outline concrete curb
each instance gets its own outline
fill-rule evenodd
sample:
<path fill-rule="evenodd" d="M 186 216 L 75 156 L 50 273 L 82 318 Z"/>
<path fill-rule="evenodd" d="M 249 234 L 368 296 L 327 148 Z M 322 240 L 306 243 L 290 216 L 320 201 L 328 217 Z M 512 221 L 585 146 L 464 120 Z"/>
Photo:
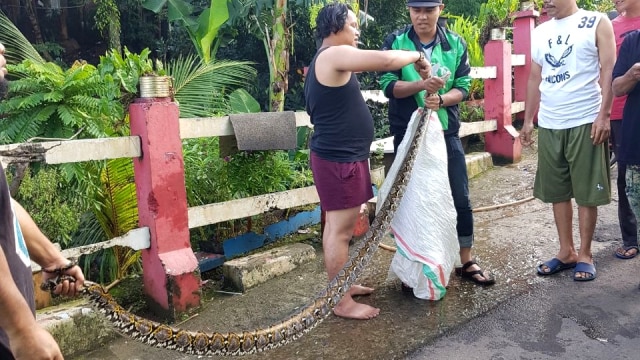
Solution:
<path fill-rule="evenodd" d="M 50 307 L 37 311 L 36 317 L 38 324 L 50 332 L 60 347 L 63 354 L 70 355 L 92 350 L 102 346 L 117 336 L 116 331 L 103 317 L 93 310 L 86 299 L 79 299 L 79 300 L 68 302 L 58 306 Z"/>
<path fill-rule="evenodd" d="M 468 176 L 470 179 L 484 172 L 493 168 L 493 162 L 490 153 L 486 152 L 475 152 L 477 153 L 466 154 L 466 161 Z"/>
<path fill-rule="evenodd" d="M 225 283 L 243 292 L 250 288 L 267 281 L 272 278 L 289 272 L 301 264 L 313 260 L 316 256 L 316 252 L 312 245 L 297 243 L 279 247 L 263 252 L 227 261 L 223 264 L 222 269 Z"/>

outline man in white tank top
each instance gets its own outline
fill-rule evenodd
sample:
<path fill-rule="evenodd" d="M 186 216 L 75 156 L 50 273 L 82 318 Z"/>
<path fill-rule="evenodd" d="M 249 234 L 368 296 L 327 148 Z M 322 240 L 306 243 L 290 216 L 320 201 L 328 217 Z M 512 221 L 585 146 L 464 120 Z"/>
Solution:
<path fill-rule="evenodd" d="M 611 80 L 616 50 L 613 29 L 610 21 L 604 14 L 579 9 L 575 0 L 544 0 L 544 6 L 551 19 L 537 27 L 532 34 L 531 69 L 527 90 L 524 125 L 519 136 L 523 146 L 532 145 L 533 119 L 538 110 L 538 166 L 534 187 L 534 196 L 543 201 L 552 204 L 561 249 L 554 258 L 537 266 L 537 273 L 542 276 L 551 275 L 567 269 L 574 269 L 574 281 L 588 281 L 596 278 L 596 270 L 592 259 L 591 244 L 597 218 L 597 206 L 610 203 L 610 186 L 607 142 L 610 130 L 610 111 L 612 99 Z M 579 251 L 574 247 L 572 218 L 573 212 L 572 197 L 578 205 L 580 245 Z"/>

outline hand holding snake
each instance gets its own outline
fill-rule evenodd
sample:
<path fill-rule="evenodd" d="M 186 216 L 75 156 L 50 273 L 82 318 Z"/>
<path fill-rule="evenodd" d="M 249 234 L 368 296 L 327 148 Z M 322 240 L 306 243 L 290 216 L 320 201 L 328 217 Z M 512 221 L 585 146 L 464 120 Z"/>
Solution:
<path fill-rule="evenodd" d="M 60 266 L 48 267 L 42 267 L 43 277 L 43 282 L 40 286 L 41 289 L 45 291 L 50 291 L 55 296 L 61 295 L 71 297 L 79 295 L 85 287 L 85 280 L 82 272 L 79 266 L 73 261 L 66 260 L 66 264 Z"/>

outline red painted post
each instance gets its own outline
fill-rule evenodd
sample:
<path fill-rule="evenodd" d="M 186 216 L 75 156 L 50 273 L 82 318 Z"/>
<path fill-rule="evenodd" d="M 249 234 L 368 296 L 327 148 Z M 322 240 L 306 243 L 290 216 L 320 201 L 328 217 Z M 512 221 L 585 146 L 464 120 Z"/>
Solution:
<path fill-rule="evenodd" d="M 130 107 L 131 135 L 140 137 L 142 156 L 134 160 L 134 170 L 137 194 L 140 226 L 150 228 L 151 246 L 142 252 L 144 289 L 152 305 L 164 318 L 175 319 L 176 315 L 200 304 L 200 280 L 198 263 L 190 245 L 182 147 L 179 132 L 179 111 L 177 105 L 168 98 L 155 98 L 151 99 L 137 99 Z"/>
<path fill-rule="evenodd" d="M 536 25 L 535 22 L 539 15 L 538 11 L 533 10 L 521 11 L 515 13 L 513 36 L 513 49 L 516 55 L 525 55 L 525 65 L 514 67 L 514 102 L 523 102 L 526 100 L 527 84 L 531 66 L 531 34 Z M 518 119 L 524 119 L 524 110 L 516 115 Z"/>
<path fill-rule="evenodd" d="M 497 131 L 485 132 L 485 150 L 490 153 L 495 160 L 502 163 L 506 162 L 511 163 L 519 162 L 521 158 L 521 145 L 518 137 L 518 133 L 512 125 L 511 106 L 512 102 L 511 63 L 511 44 L 505 40 L 490 40 L 484 47 L 485 66 L 494 66 L 498 69 L 496 79 L 484 79 L 484 92 L 485 96 L 484 105 L 486 120 L 497 119 Z"/>

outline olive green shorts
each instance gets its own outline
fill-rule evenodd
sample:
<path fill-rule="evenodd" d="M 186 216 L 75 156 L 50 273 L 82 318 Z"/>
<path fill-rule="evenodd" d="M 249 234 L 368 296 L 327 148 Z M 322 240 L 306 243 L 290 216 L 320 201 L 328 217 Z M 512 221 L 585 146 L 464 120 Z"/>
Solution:
<path fill-rule="evenodd" d="M 549 203 L 560 203 L 575 198 L 576 203 L 581 206 L 596 206 L 608 204 L 611 199 L 610 175 L 608 142 L 594 146 L 590 138 L 592 124 L 588 124 L 569 129 L 557 130 L 538 128 L 538 168 L 536 174 L 534 186 L 534 196 L 544 202 Z"/>

